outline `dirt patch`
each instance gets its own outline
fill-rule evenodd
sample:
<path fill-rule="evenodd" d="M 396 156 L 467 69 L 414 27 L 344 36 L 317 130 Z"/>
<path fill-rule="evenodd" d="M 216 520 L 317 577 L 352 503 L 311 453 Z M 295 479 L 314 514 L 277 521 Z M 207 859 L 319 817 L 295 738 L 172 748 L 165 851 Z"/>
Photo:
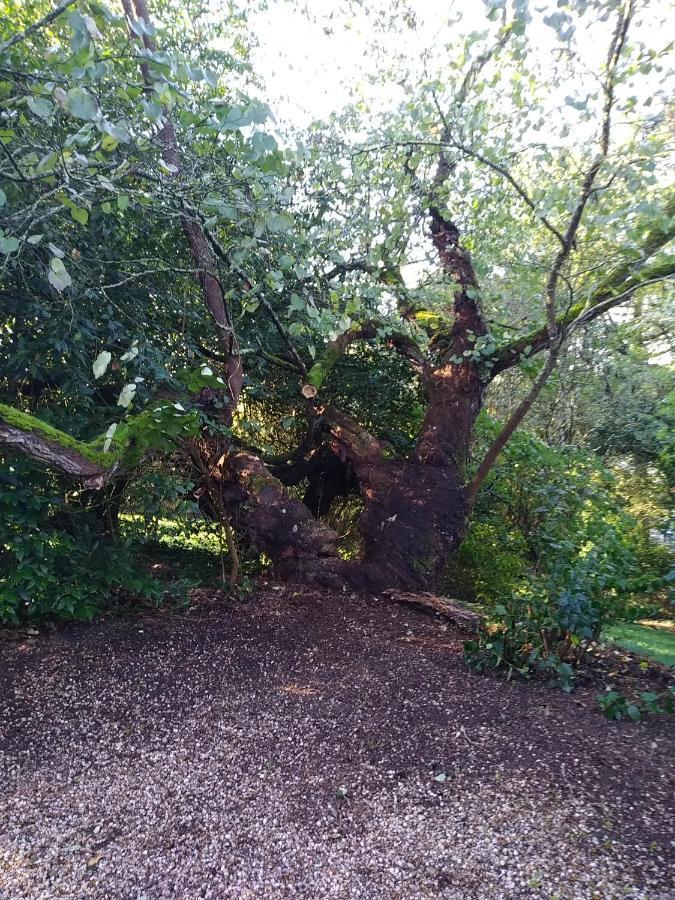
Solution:
<path fill-rule="evenodd" d="M 568 696 L 539 683 L 509 683 L 470 672 L 460 657 L 463 635 L 452 626 L 416 610 L 371 600 L 269 587 L 248 603 L 230 604 L 206 591 L 189 615 L 158 615 L 68 627 L 49 637 L 26 637 L 0 642 L 0 892 L 3 900 L 23 898 L 379 898 L 667 898 L 674 893 L 671 875 L 675 748 L 672 720 L 652 718 L 637 724 L 609 724 L 595 709 L 593 683 Z"/>

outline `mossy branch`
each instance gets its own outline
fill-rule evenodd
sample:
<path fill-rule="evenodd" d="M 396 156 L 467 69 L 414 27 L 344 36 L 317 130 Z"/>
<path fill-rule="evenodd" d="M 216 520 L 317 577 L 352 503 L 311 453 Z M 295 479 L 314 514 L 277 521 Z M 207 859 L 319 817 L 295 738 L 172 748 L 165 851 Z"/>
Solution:
<path fill-rule="evenodd" d="M 135 467 L 152 451 L 172 449 L 177 438 L 184 438 L 196 432 L 199 426 L 198 416 L 193 413 L 176 415 L 175 407 L 164 405 L 129 417 L 117 427 L 109 442 L 109 448 L 105 450 L 107 435 L 102 434 L 90 442 L 84 442 L 30 414 L 4 404 L 0 404 L 0 444 L 6 444 L 33 458 L 82 481 L 85 487 L 99 489 L 112 479 Z"/>
<path fill-rule="evenodd" d="M 636 290 L 675 275 L 675 256 L 669 256 L 664 259 L 649 263 L 650 258 L 675 238 L 675 196 L 666 203 L 662 217 L 648 229 L 638 250 L 633 257 L 612 271 L 595 289 L 589 298 L 574 305 L 556 319 L 559 334 L 574 325 L 586 324 L 612 308 L 626 301 Z M 549 344 L 549 335 L 547 327 L 541 327 L 530 332 L 496 351 L 493 360 L 492 376 L 518 363 L 522 357 L 546 349 Z"/>
<path fill-rule="evenodd" d="M 327 345 L 326 350 L 322 357 L 315 362 L 309 371 L 302 392 L 307 397 L 314 397 L 323 385 L 328 376 L 335 367 L 350 345 L 359 340 L 371 340 L 377 337 L 378 330 L 385 327 L 384 323 L 374 320 L 370 320 L 347 330 Z M 388 345 L 407 358 L 420 373 L 424 375 L 428 369 L 428 362 L 420 348 L 411 336 L 399 332 L 386 335 L 384 339 Z"/>

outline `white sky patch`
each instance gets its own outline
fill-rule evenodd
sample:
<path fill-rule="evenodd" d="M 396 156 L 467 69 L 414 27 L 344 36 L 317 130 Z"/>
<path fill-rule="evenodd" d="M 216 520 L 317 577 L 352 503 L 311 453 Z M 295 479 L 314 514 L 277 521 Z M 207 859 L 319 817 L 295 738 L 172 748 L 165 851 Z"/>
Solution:
<path fill-rule="evenodd" d="M 409 27 L 400 12 L 388 27 L 376 24 L 378 9 L 387 7 L 386 0 L 364 0 L 365 9 L 357 4 L 333 0 L 270 0 L 268 9 L 250 14 L 250 22 L 258 43 L 253 55 L 254 69 L 264 82 L 267 100 L 280 124 L 302 129 L 314 120 L 323 119 L 360 99 L 381 109 L 392 109 L 406 97 L 402 85 L 375 79 L 380 69 L 390 60 L 399 71 L 424 78 L 424 73 L 442 69 L 443 63 L 459 51 L 464 36 L 490 27 L 482 0 L 457 0 L 453 3 L 433 0 L 410 0 L 409 5 L 415 15 L 415 27 Z M 589 74 L 589 85 L 602 68 L 615 18 L 601 24 L 593 22 L 593 12 L 578 19 L 574 46 Z M 665 25 L 672 7 L 669 0 L 652 0 L 636 15 L 632 32 L 658 49 L 669 41 Z M 552 28 L 544 24 L 541 9 L 548 13 L 559 10 L 554 0 L 531 4 L 533 20 L 527 27 L 532 52 L 545 67 L 560 45 Z M 665 77 L 655 73 L 650 77 L 640 76 L 639 92 L 643 100 L 664 86 Z"/>

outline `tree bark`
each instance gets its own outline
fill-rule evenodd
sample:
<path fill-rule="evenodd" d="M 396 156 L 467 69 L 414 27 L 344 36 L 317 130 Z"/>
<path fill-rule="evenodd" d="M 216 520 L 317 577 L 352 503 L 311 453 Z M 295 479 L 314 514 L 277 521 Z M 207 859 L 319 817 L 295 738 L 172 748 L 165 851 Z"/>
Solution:
<path fill-rule="evenodd" d="M 5 423 L 0 418 L 0 444 L 6 444 L 34 459 L 80 480 L 85 487 L 98 490 L 114 477 L 116 466 L 106 468 L 88 459 L 75 449 L 61 445 L 35 432 L 22 430 Z"/>

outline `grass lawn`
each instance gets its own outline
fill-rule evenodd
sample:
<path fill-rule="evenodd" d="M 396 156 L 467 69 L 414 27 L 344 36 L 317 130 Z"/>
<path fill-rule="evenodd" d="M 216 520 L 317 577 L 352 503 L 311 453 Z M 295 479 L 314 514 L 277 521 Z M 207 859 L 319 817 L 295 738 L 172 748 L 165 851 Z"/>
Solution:
<path fill-rule="evenodd" d="M 639 655 L 647 657 L 675 668 L 675 633 L 665 630 L 632 623 L 621 623 L 604 628 L 602 638 Z"/>

